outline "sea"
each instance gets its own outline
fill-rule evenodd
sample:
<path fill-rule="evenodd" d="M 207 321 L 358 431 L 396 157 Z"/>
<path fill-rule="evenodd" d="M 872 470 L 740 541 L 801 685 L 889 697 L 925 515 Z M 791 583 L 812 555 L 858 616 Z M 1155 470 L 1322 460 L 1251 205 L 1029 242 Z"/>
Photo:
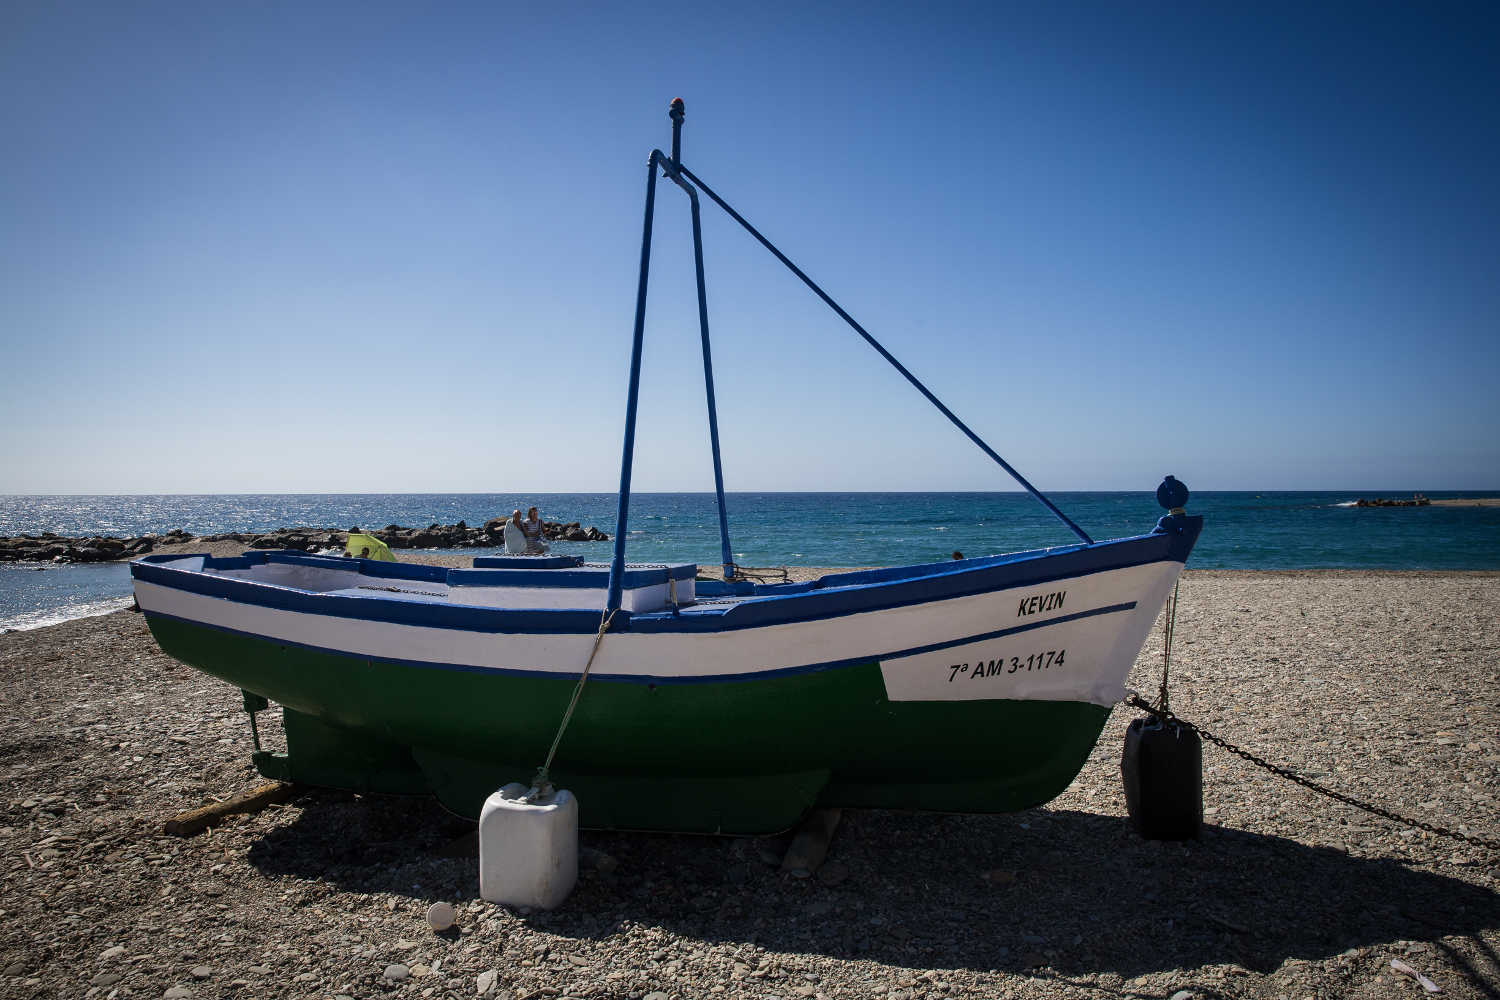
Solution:
<path fill-rule="evenodd" d="M 1077 537 L 1027 493 L 740 493 L 726 497 L 733 557 L 741 566 L 880 566 L 1016 551 L 1075 542 Z M 1410 497 L 1410 491 L 1345 490 L 1312 492 L 1194 492 L 1187 508 L 1207 520 L 1188 567 L 1260 570 L 1312 569 L 1500 570 L 1500 507 L 1359 508 L 1359 497 Z M 617 503 L 615 494 L 493 494 L 0 496 L 0 536 L 33 534 L 134 536 L 179 528 L 198 535 L 228 532 L 264 532 L 285 527 L 349 528 L 416 527 L 465 521 L 472 526 L 536 504 L 545 520 L 580 523 L 614 535 Z M 0 565 L 0 631 L 40 627 L 129 605 L 130 581 L 127 565 Z M 715 498 L 704 493 L 642 493 L 632 495 L 626 555 L 630 561 L 719 563 L 721 550 Z M 1161 512 L 1151 492 L 1049 493 L 1054 503 L 1097 540 L 1149 532 Z M 551 548 L 607 562 L 612 543 L 559 543 Z M 1500 497 L 1500 493 L 1424 491 L 1430 499 Z"/>

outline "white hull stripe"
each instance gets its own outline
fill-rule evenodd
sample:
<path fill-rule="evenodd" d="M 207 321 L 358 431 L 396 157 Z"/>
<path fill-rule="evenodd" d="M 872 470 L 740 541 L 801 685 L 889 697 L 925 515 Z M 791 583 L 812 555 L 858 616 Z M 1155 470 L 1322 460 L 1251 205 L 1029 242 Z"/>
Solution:
<path fill-rule="evenodd" d="M 688 676 L 633 673 L 610 674 L 591 671 L 591 677 L 600 680 L 635 683 L 676 684 L 740 682 L 810 673 L 935 652 L 1100 616 L 1118 614 L 1136 609 L 1135 601 L 1088 610 L 1046 620 L 878 654 L 868 654 L 783 668 L 770 668 L 756 671 Z M 419 669 L 430 669 L 538 678 L 576 678 L 579 672 L 476 665 L 444 661 L 404 659 L 374 654 L 360 653 L 309 643 L 277 638 L 187 618 L 164 612 L 147 610 L 148 617 L 161 618 L 212 629 L 229 635 L 355 659 L 373 659 Z"/>

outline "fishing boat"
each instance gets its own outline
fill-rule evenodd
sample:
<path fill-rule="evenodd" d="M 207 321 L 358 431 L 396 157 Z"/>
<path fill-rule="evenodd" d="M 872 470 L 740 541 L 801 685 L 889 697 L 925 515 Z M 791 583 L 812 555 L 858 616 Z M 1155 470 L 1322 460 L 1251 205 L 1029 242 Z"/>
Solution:
<path fill-rule="evenodd" d="M 681 161 L 682 102 L 671 103 L 672 154 L 651 151 L 612 560 L 586 564 L 579 556 L 480 556 L 463 569 L 258 549 L 235 557 L 153 554 L 131 563 L 136 599 L 164 652 L 242 689 L 255 736 L 254 764 L 268 777 L 359 791 L 432 794 L 458 814 L 477 817 L 487 795 L 509 782 L 536 777 L 574 791 L 585 827 L 759 834 L 786 829 L 816 805 L 1001 813 L 1045 803 L 1068 787 L 1089 753 L 1202 528 L 1202 518 L 1186 514 L 1187 487 L 1169 475 L 1156 492 L 1167 514 L 1138 536 L 1096 542 L 999 456 L 832 299 Z M 732 560 L 714 396 L 700 224 L 700 194 L 715 202 L 789 268 L 982 450 L 1069 528 L 1079 541 L 1046 549 L 828 575 L 812 581 L 769 583 L 750 580 Z M 632 564 L 626 561 L 634 440 L 657 177 L 683 189 L 691 207 L 710 439 L 719 516 L 721 563 L 712 579 L 692 564 Z M 286 752 L 262 751 L 254 719 L 270 700 L 281 706 Z"/>

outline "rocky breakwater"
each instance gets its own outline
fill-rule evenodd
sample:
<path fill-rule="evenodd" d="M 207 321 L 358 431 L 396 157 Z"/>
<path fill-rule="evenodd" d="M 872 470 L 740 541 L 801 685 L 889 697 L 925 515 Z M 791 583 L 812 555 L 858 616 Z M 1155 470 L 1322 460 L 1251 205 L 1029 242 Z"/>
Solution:
<path fill-rule="evenodd" d="M 1355 502 L 1355 507 L 1406 507 L 1431 506 L 1431 501 L 1424 494 L 1416 494 L 1410 499 L 1378 498 L 1371 499 L 1361 498 Z"/>
<path fill-rule="evenodd" d="M 121 538 L 109 536 L 69 537 L 47 532 L 36 535 L 24 535 L 0 538 L 0 562 L 46 562 L 73 563 L 101 562 L 132 558 L 151 552 L 159 544 L 175 541 L 186 541 L 195 537 L 185 532 L 175 531 L 167 535 L 148 535 L 130 538 Z"/>
<path fill-rule="evenodd" d="M 377 538 L 393 549 L 417 549 L 492 548 L 504 545 L 503 534 L 506 517 L 488 520 L 482 527 L 472 527 L 462 520 L 453 525 L 432 524 L 424 528 L 409 528 L 394 524 L 378 529 L 351 528 L 350 532 L 361 532 Z M 289 548 L 311 550 L 346 544 L 348 531 L 310 531 L 306 529 L 286 529 L 252 539 L 251 548 Z M 610 540 L 610 536 L 594 527 L 583 528 L 579 522 L 566 523 L 542 521 L 542 535 L 549 541 L 589 542 Z"/>
<path fill-rule="evenodd" d="M 106 536 L 69 537 L 48 533 L 0 538 L 0 562 L 96 563 L 134 558 L 167 547 L 177 550 L 191 543 L 233 542 L 253 549 L 289 549 L 314 552 L 345 547 L 348 530 L 300 527 L 280 529 L 265 534 L 236 532 L 197 536 L 180 529 L 165 533 L 122 538 Z M 504 518 L 494 518 L 480 527 L 470 527 L 463 520 L 453 525 L 432 524 L 425 528 L 409 528 L 394 524 L 365 531 L 394 549 L 455 548 L 491 548 L 503 545 Z M 543 522 L 541 527 L 545 539 L 579 542 L 610 540 L 610 536 L 594 527 L 583 528 L 579 522 Z"/>

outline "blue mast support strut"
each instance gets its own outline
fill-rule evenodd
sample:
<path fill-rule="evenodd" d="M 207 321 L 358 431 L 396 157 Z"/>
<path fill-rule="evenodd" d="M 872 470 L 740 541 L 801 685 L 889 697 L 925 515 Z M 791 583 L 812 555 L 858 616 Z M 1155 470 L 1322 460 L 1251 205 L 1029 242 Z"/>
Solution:
<path fill-rule="evenodd" d="M 1069 518 L 976 434 L 919 380 L 825 292 L 773 244 L 698 177 L 678 161 L 674 161 L 675 171 L 681 173 L 728 214 L 800 279 L 857 333 L 900 373 L 931 403 L 976 445 L 1007 472 L 1086 544 L 1094 543 L 1089 535 Z"/>
<path fill-rule="evenodd" d="M 654 149 L 648 160 L 648 177 L 630 374 L 618 500 L 617 524 L 609 577 L 606 612 L 612 612 L 621 608 L 630 491 L 646 303 L 647 296 L 657 168 L 660 152 Z"/>
<path fill-rule="evenodd" d="M 667 176 L 686 192 L 690 200 L 699 314 L 707 408 L 721 542 L 722 574 L 726 581 L 733 579 L 734 565 L 728 527 L 719 439 L 708 320 L 702 246 L 700 202 L 695 188 L 681 178 L 678 168 L 680 164 L 680 133 L 685 114 L 684 104 L 679 97 L 671 103 L 669 114 L 673 124 L 672 157 L 662 166 Z"/>
<path fill-rule="evenodd" d="M 700 325 L 708 416 L 720 532 L 723 579 L 731 580 L 735 574 L 727 518 L 719 440 L 705 289 L 699 201 L 689 187 L 693 232 Z"/>

